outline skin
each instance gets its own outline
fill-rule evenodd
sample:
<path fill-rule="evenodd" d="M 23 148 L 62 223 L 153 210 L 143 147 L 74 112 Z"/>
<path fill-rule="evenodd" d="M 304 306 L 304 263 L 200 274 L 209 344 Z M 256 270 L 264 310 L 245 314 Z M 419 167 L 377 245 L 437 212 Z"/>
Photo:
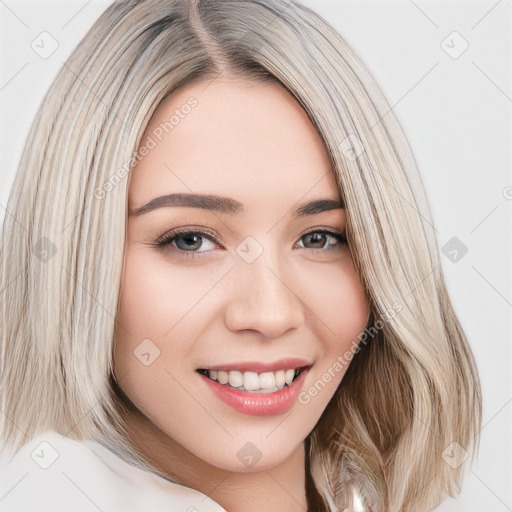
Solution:
<path fill-rule="evenodd" d="M 297 401 L 288 413 L 261 417 L 244 414 L 229 407 L 212 393 L 195 370 L 216 364 L 249 361 L 271 362 L 287 357 L 301 357 L 314 363 L 306 378 L 303 390 L 317 382 L 365 328 L 369 312 L 367 299 L 347 245 L 326 234 L 316 241 L 303 235 L 314 228 L 344 233 L 347 213 L 341 208 L 293 219 L 290 212 L 300 203 L 316 199 L 341 199 L 322 140 L 299 104 L 281 85 L 228 78 L 188 85 L 171 95 L 158 109 L 143 138 L 146 143 L 158 127 L 193 96 L 199 103 L 132 169 L 129 187 L 129 212 L 113 371 L 134 409 L 124 413 L 130 437 L 148 459 L 173 480 L 204 493 L 230 512 L 271 510 L 306 511 L 304 441 L 317 422 L 342 379 L 346 369 L 339 371 L 307 405 Z M 223 195 L 243 203 L 243 216 L 191 207 L 165 206 L 137 216 L 134 211 L 158 196 L 175 192 Z M 180 238 L 163 248 L 154 245 L 158 237 L 175 227 L 188 227 L 213 234 L 215 241 L 200 238 L 198 243 Z M 248 237 L 253 237 L 264 251 L 250 264 L 236 252 L 236 248 Z M 146 340 L 161 353 L 149 366 L 133 355 L 142 341 Z M 258 448 L 262 458 L 250 468 L 236 454 L 248 441 Z M 187 259 L 187 248 L 205 255 Z"/>

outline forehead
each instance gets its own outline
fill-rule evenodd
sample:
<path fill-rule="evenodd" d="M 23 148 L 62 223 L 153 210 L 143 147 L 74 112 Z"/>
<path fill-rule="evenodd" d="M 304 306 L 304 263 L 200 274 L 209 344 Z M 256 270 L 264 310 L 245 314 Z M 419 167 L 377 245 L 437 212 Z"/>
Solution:
<path fill-rule="evenodd" d="M 158 195 L 175 192 L 216 194 L 232 197 L 245 204 L 273 205 L 277 201 L 291 203 L 311 197 L 339 197 L 329 160 L 320 137 L 300 104 L 280 84 L 218 79 L 211 82 L 200 82 L 186 86 L 168 97 L 155 113 L 141 142 L 151 148 L 132 171 L 129 194 L 130 204 L 134 208 Z"/>

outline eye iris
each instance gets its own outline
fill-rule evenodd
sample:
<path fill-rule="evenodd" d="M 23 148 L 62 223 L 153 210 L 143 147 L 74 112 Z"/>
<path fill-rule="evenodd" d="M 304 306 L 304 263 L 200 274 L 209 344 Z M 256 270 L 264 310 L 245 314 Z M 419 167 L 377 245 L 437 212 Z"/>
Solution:
<path fill-rule="evenodd" d="M 176 237 L 176 243 L 177 247 L 183 250 L 198 250 L 202 243 L 202 239 L 201 235 L 191 233 L 182 235 Z M 180 244 L 179 241 L 184 240 L 186 244 Z M 194 245 L 194 247 L 187 247 L 187 245 Z"/>
<path fill-rule="evenodd" d="M 306 240 L 308 237 L 310 241 L 313 240 L 313 244 L 316 243 L 323 242 L 319 245 L 321 249 L 325 244 L 325 239 L 326 235 L 321 233 L 312 233 L 307 235 L 306 236 Z"/>

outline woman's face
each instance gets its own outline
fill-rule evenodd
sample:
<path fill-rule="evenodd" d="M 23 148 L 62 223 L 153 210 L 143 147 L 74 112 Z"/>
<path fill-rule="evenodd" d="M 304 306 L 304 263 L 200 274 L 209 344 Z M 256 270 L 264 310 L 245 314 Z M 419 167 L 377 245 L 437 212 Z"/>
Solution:
<path fill-rule="evenodd" d="M 277 84 L 217 79 L 208 85 L 204 82 L 190 85 L 170 96 L 154 115 L 138 151 L 144 157 L 132 171 L 129 192 L 129 218 L 115 353 L 115 374 L 123 391 L 142 413 L 153 434 L 209 464 L 232 471 L 247 472 L 274 467 L 296 454 L 320 417 L 342 379 L 350 359 L 344 354 L 354 349 L 359 334 L 365 329 L 369 311 L 365 294 L 343 236 L 346 217 L 322 142 L 304 111 L 288 92 Z"/>

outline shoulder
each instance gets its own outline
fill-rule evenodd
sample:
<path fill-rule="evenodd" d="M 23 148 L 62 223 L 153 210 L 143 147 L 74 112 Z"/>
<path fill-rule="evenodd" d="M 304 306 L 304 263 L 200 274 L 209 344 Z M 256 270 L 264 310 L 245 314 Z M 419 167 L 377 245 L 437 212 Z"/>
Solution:
<path fill-rule="evenodd" d="M 4 512 L 47 512 L 91 511 L 118 512 L 226 512 L 223 508 L 198 491 L 170 482 L 154 474 L 132 466 L 102 445 L 91 440 L 76 441 L 52 431 L 48 431 L 33 439 L 11 458 L 0 448 L 0 509 Z"/>

